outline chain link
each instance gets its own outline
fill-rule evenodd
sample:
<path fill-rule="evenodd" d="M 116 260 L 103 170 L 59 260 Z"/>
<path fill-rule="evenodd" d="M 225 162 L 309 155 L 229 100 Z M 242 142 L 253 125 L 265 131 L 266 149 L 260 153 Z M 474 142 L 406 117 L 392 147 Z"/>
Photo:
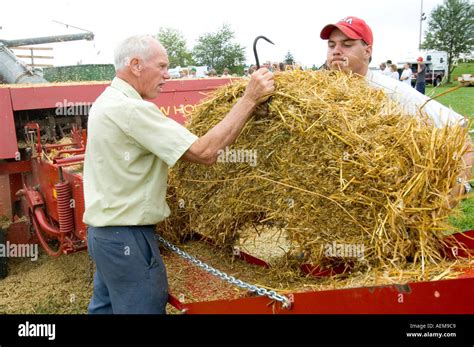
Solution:
<path fill-rule="evenodd" d="M 212 267 L 207 264 L 183 251 L 179 248 L 163 238 L 157 234 L 158 241 L 162 243 L 164 246 L 180 256 L 215 276 L 221 279 L 239 287 L 258 294 L 260 296 L 266 296 L 273 300 L 275 300 L 282 303 L 282 308 L 289 308 L 291 304 L 290 300 L 286 297 L 277 293 L 273 290 L 269 290 L 250 284 L 238 279 Z"/>

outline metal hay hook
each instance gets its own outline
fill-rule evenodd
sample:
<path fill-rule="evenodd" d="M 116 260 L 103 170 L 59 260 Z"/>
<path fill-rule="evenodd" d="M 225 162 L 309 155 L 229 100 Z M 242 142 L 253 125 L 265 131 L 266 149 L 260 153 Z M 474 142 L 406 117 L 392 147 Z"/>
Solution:
<path fill-rule="evenodd" d="M 259 59 L 258 56 L 256 48 L 257 42 L 261 38 L 274 45 L 274 44 L 271 40 L 264 36 L 259 36 L 255 38 L 253 45 L 253 49 L 256 62 L 257 69 L 261 68 L 260 67 Z"/>

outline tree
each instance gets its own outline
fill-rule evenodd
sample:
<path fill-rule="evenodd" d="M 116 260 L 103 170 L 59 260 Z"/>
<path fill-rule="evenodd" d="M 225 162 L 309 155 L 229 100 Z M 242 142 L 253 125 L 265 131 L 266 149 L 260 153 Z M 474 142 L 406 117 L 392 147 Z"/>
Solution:
<path fill-rule="evenodd" d="M 474 47 L 474 5 L 468 0 L 444 0 L 443 4 L 437 6 L 431 13 L 428 25 L 428 30 L 422 48 L 446 51 L 448 55 L 448 74 L 447 79 L 449 83 L 451 78 L 451 74 L 454 69 L 454 61 L 459 57 L 461 53 L 470 53 Z"/>
<path fill-rule="evenodd" d="M 195 62 L 193 61 L 192 54 L 187 50 L 186 45 L 186 41 L 182 33 L 175 29 L 171 28 L 160 28 L 159 32 L 156 37 L 166 49 L 167 51 L 170 64 L 169 64 L 172 69 L 178 66 L 185 66 L 194 65 Z"/>
<path fill-rule="evenodd" d="M 233 73 L 242 74 L 244 69 L 245 57 L 245 48 L 237 43 L 233 41 L 235 35 L 230 26 L 225 23 L 217 32 L 204 34 L 198 38 L 197 43 L 193 50 L 193 56 L 198 63 L 213 68 L 220 74 L 224 68 L 228 68 Z"/>
<path fill-rule="evenodd" d="M 294 59 L 294 58 L 290 51 L 289 50 L 285 56 L 284 61 L 286 65 L 293 65 L 295 60 Z"/>

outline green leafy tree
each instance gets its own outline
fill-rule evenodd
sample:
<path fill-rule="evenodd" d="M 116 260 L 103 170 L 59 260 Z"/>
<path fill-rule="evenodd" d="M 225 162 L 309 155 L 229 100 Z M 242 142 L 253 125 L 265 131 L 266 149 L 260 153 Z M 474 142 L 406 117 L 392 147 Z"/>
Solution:
<path fill-rule="evenodd" d="M 212 33 L 206 33 L 199 37 L 193 51 L 193 56 L 199 65 L 205 65 L 216 70 L 220 74 L 222 73 L 224 68 L 228 68 L 232 73 L 242 74 L 244 69 L 245 57 L 245 48 L 234 41 L 235 34 L 229 25 L 225 24 L 217 31 Z"/>
<path fill-rule="evenodd" d="M 469 0 L 445 0 L 442 4 L 437 6 L 432 12 L 429 19 L 428 28 L 425 39 L 421 48 L 446 51 L 448 55 L 448 74 L 447 79 L 449 83 L 451 78 L 451 74 L 454 69 L 454 61 L 463 53 L 470 53 L 474 47 L 474 4 Z"/>
<path fill-rule="evenodd" d="M 171 69 L 179 66 L 183 67 L 195 64 L 191 52 L 187 50 L 186 40 L 180 31 L 172 28 L 160 28 L 159 32 L 156 37 L 167 50 L 167 51 Z"/>
<path fill-rule="evenodd" d="M 289 50 L 285 56 L 284 61 L 286 65 L 293 65 L 295 60 L 293 56 Z"/>

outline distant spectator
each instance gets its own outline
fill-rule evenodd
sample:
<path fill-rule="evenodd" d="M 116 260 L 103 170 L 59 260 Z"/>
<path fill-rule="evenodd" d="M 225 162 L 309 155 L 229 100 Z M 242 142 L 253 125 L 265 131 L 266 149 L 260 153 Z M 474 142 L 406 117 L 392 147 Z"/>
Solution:
<path fill-rule="evenodd" d="M 197 78 L 197 70 L 194 66 L 192 69 L 191 67 L 191 72 L 189 78 Z"/>
<path fill-rule="evenodd" d="M 395 78 L 393 79 L 399 80 L 400 76 L 398 71 L 397 66 L 396 64 L 391 64 L 390 67 L 391 73 L 390 77 Z"/>
<path fill-rule="evenodd" d="M 209 78 L 213 78 L 217 77 L 217 73 L 215 69 L 210 69 L 207 75 Z"/>
<path fill-rule="evenodd" d="M 187 79 L 185 78 L 189 78 L 189 73 L 188 69 L 181 69 L 179 73 L 180 73 L 180 78 Z"/>
<path fill-rule="evenodd" d="M 417 60 L 418 64 L 417 69 L 416 86 L 416 90 L 423 94 L 425 94 L 425 89 L 426 81 L 425 77 L 426 73 L 426 66 L 423 62 L 423 58 L 419 57 Z"/>
<path fill-rule="evenodd" d="M 404 64 L 404 69 L 400 78 L 400 80 L 410 86 L 411 86 L 411 82 L 413 73 L 412 71 L 409 63 L 405 63 L 407 64 Z"/>
<path fill-rule="evenodd" d="M 388 66 L 392 65 L 392 61 L 391 60 L 387 60 L 386 65 Z"/>
<path fill-rule="evenodd" d="M 230 70 L 228 68 L 224 68 L 223 73 L 221 76 L 222 77 L 231 77 L 230 73 L 229 75 Z"/>
<path fill-rule="evenodd" d="M 256 71 L 256 67 L 255 65 L 251 65 L 249 68 L 249 75 L 250 75 L 254 72 Z"/>
<path fill-rule="evenodd" d="M 282 62 L 280 62 L 279 65 L 279 70 L 283 72 L 284 70 L 285 72 L 285 64 Z"/>
<path fill-rule="evenodd" d="M 391 77 L 392 73 L 390 66 L 385 63 L 381 63 L 380 67 L 381 69 L 382 74 L 387 76 L 390 77 Z"/>

